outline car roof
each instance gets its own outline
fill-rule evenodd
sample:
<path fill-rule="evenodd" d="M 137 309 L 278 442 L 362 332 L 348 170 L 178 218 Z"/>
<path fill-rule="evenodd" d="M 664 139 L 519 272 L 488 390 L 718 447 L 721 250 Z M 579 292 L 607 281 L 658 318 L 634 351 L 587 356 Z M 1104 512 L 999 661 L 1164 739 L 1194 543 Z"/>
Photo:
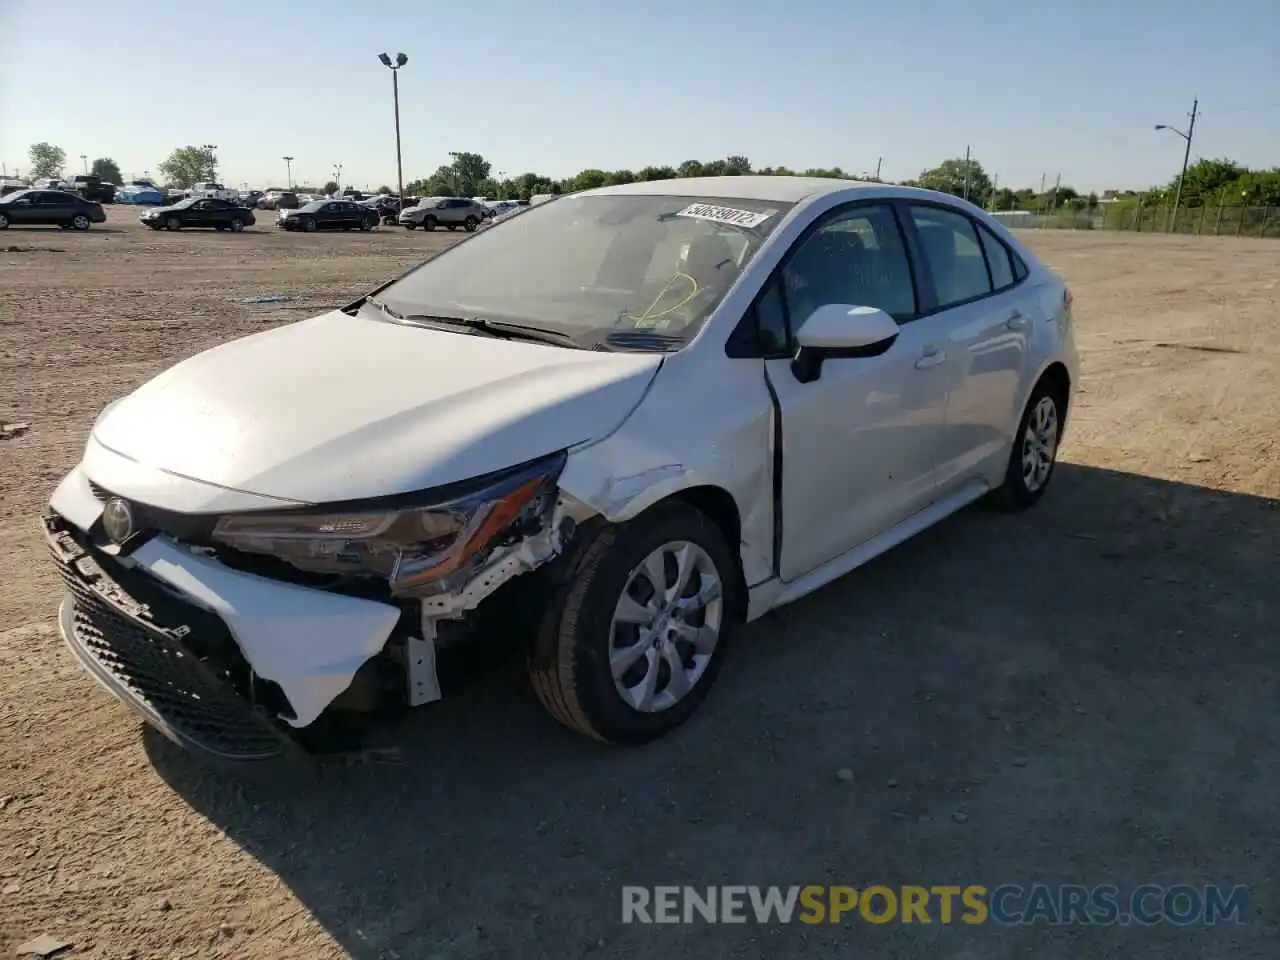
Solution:
<path fill-rule="evenodd" d="M 747 199 L 772 202 L 795 203 L 813 196 L 845 191 L 855 187 L 884 188 L 885 184 L 858 180 L 789 176 L 751 176 L 738 176 L 698 177 L 636 182 L 584 191 L 577 195 L 657 195 Z"/>

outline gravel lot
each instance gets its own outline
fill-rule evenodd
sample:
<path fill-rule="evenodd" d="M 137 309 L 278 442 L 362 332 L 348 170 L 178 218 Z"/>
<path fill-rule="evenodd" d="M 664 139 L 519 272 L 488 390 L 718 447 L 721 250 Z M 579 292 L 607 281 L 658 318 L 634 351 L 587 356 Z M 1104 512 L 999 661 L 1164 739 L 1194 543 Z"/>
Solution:
<path fill-rule="evenodd" d="M 331 769 L 318 787 L 236 783 L 169 749 L 76 668 L 54 635 L 57 589 L 35 521 L 102 405 L 179 359 L 216 343 L 337 306 L 456 238 L 383 228 L 368 234 L 279 235 L 268 221 L 243 234 L 146 232 L 129 208 L 112 208 L 109 223 L 86 234 L 28 228 L 0 233 L 0 420 L 31 425 L 0 445 L 0 954 L 43 932 L 75 945 L 65 956 L 102 958 L 663 957 L 1233 957 L 1272 957 L 1280 923 L 1275 815 L 1280 788 L 1276 624 L 1280 619 L 1280 245 L 1269 241 L 1068 232 L 1032 233 L 1031 244 L 1073 285 L 1085 373 L 1054 488 L 1039 509 L 1016 517 L 969 510 L 847 578 L 747 629 L 703 711 L 679 734 L 640 750 L 610 750 L 566 734 L 542 714 L 511 664 L 385 732 L 401 761 Z M 620 923 L 621 884 L 1033 884 L 1243 883 L 1253 887 L 1245 927 L 1012 927 L 949 925 L 625 926 Z M 231 299 L 282 292 L 302 302 L 252 306 Z"/>

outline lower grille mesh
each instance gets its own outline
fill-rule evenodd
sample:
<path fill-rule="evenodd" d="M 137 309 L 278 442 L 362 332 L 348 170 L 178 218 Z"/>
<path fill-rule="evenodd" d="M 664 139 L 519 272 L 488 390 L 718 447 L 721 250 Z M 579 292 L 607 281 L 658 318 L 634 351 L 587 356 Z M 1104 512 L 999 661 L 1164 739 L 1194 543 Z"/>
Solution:
<path fill-rule="evenodd" d="M 280 755 L 287 747 L 284 735 L 273 722 L 246 701 L 210 662 L 197 656 L 183 640 L 191 634 L 191 627 L 180 622 L 164 623 L 156 610 L 130 596 L 106 573 L 96 559 L 77 544 L 69 532 L 51 532 L 51 549 L 63 580 L 72 595 L 74 609 L 68 642 L 112 691 L 141 711 L 150 721 L 178 743 L 230 760 L 260 760 Z M 165 606 L 182 606 L 182 601 L 175 600 Z"/>

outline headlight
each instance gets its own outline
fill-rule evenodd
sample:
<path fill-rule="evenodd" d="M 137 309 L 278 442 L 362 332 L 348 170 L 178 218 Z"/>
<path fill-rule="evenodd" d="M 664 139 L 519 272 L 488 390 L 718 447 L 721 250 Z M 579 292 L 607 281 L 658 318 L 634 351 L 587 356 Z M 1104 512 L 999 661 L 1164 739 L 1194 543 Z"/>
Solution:
<path fill-rule="evenodd" d="M 535 531 L 545 523 L 555 503 L 555 484 L 566 460 L 563 452 L 491 478 L 456 488 L 454 493 L 443 490 L 425 502 L 413 503 L 411 498 L 392 498 L 401 502 L 361 510 L 358 506 L 328 512 L 316 507 L 276 513 L 256 513 L 222 516 L 212 534 L 213 541 L 243 552 L 273 556 L 308 572 L 382 578 L 398 596 L 421 596 L 447 592 L 462 585 L 500 544 Z"/>

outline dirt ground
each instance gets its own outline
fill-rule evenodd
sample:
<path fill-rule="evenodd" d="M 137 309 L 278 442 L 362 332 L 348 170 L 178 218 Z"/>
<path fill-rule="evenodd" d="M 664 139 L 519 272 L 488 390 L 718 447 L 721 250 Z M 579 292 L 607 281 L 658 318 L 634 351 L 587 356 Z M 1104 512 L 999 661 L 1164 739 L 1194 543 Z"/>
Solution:
<path fill-rule="evenodd" d="M 0 233 L 0 420 L 31 424 L 0 446 L 0 954 L 43 932 L 72 944 L 71 957 L 166 958 L 757 957 L 1272 957 L 1280 923 L 1275 815 L 1280 788 L 1276 626 L 1280 618 L 1280 243 L 1105 233 L 1033 232 L 1029 242 L 1073 287 L 1085 371 L 1053 489 L 1037 510 L 1013 517 L 970 509 L 856 573 L 747 629 L 700 716 L 675 735 L 641 750 L 606 749 L 565 733 L 541 713 L 512 664 L 387 731 L 401 761 L 330 770 L 316 787 L 239 783 L 169 749 L 75 667 L 54 634 L 57 587 L 35 521 L 58 477 L 74 464 L 99 408 L 177 360 L 216 343 L 344 303 L 452 238 L 382 229 L 373 234 L 279 235 L 269 224 L 243 234 L 146 232 L 128 208 L 111 209 L 109 223 L 86 234 L 33 229 Z M 945 925 L 636 926 L 620 923 L 622 884 L 1023 884 L 1249 884 L 1246 926 L 1016 927 Z M 282 305 L 244 305 L 233 298 L 282 293 L 305 299 Z"/>

